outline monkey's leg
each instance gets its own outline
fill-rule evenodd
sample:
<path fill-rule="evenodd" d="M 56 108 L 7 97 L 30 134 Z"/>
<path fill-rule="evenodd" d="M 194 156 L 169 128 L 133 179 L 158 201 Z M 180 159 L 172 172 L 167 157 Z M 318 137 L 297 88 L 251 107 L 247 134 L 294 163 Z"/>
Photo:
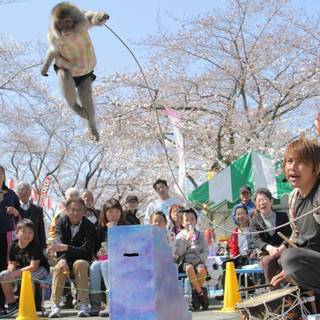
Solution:
<path fill-rule="evenodd" d="M 88 117 L 88 123 L 90 132 L 93 137 L 94 140 L 99 141 L 99 134 L 96 126 L 95 113 L 94 104 L 92 94 L 92 79 L 89 77 L 87 78 L 81 82 L 78 88 L 78 97 L 81 104 L 82 108 L 86 110 Z"/>
<path fill-rule="evenodd" d="M 66 70 L 60 69 L 59 69 L 57 73 L 62 93 L 66 100 L 70 108 L 83 118 L 88 120 L 88 116 L 86 111 L 83 107 L 82 109 L 77 102 L 76 90 L 74 81 L 70 72 Z"/>

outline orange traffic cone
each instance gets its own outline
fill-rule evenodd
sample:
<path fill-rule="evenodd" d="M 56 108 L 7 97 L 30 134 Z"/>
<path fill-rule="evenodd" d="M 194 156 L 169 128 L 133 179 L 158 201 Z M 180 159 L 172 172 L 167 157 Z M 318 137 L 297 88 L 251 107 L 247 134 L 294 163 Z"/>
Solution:
<path fill-rule="evenodd" d="M 224 306 L 221 311 L 228 312 L 234 312 L 235 310 L 235 306 L 239 301 L 240 303 L 240 296 L 238 282 L 234 264 L 233 262 L 227 262 L 226 267 L 225 287 L 224 290 Z"/>
<path fill-rule="evenodd" d="M 32 280 L 30 271 L 23 271 L 22 278 L 20 297 L 19 304 L 19 311 L 18 316 L 15 320 L 35 320 L 39 319 L 36 313 L 35 302 L 34 297 L 34 293 L 32 284 Z"/>

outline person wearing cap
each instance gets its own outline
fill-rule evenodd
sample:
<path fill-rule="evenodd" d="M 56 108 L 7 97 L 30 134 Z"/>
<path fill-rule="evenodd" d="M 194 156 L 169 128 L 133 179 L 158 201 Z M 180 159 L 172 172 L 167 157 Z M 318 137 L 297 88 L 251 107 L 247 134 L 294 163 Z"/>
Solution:
<path fill-rule="evenodd" d="M 251 218 L 253 214 L 255 208 L 255 204 L 254 203 L 251 199 L 251 196 L 252 192 L 250 187 L 246 185 L 245 185 L 241 187 L 239 191 L 240 195 L 240 200 L 241 202 L 235 206 L 234 207 L 232 211 L 232 218 L 235 224 L 238 225 L 238 222 L 236 218 L 236 213 L 237 209 L 242 207 L 246 207 L 248 212 L 249 218 Z"/>
<path fill-rule="evenodd" d="M 138 208 L 139 201 L 137 196 L 135 195 L 129 195 L 126 197 L 125 204 L 126 210 L 124 210 L 124 217 L 128 224 L 133 225 L 135 225 L 142 224 L 137 216 Z"/>

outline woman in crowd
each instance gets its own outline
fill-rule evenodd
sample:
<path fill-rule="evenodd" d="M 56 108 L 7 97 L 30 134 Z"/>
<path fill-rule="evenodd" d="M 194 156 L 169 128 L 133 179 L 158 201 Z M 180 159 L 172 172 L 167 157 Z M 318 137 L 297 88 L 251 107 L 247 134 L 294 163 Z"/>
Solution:
<path fill-rule="evenodd" d="M 115 199 L 111 198 L 103 204 L 99 219 L 99 223 L 97 227 L 97 232 L 95 248 L 95 260 L 90 267 L 90 288 L 91 292 L 90 296 L 91 310 L 90 314 L 93 316 L 98 316 L 104 317 L 108 316 L 108 307 L 100 311 L 101 303 L 102 299 L 101 294 L 101 280 L 103 279 L 106 289 L 108 288 L 108 254 L 107 250 L 108 234 L 108 228 L 120 225 L 125 225 L 127 224 L 124 218 L 123 210 L 119 202 Z"/>
<path fill-rule="evenodd" d="M 260 263 L 264 270 L 264 272 L 266 283 L 270 283 L 272 277 L 278 273 L 281 268 L 278 262 L 279 256 L 280 258 L 281 247 L 284 246 L 282 238 L 276 232 L 280 232 L 289 238 L 291 234 L 291 229 L 290 224 L 275 230 L 270 230 L 288 222 L 288 215 L 284 212 L 277 212 L 272 209 L 273 200 L 271 192 L 266 188 L 260 188 L 256 190 L 254 200 L 256 205 L 257 213 L 255 217 L 251 221 L 250 227 L 252 232 L 268 230 L 268 231 L 257 234 L 253 234 L 252 238 L 255 245 L 260 251 L 258 258 L 260 259 Z"/>

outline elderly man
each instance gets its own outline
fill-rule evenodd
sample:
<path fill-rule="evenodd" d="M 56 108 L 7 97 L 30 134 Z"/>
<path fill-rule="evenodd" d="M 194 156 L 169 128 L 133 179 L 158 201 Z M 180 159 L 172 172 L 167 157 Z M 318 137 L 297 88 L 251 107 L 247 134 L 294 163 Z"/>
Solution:
<path fill-rule="evenodd" d="M 17 210 L 22 218 L 30 219 L 34 225 L 34 241 L 38 243 L 42 249 L 46 248 L 46 239 L 44 221 L 43 213 L 43 209 L 37 206 L 30 202 L 31 191 L 31 187 L 30 183 L 20 182 L 17 188 L 17 194 L 19 198 L 20 202 L 20 208 Z"/>
<path fill-rule="evenodd" d="M 239 191 L 240 197 L 240 203 L 235 206 L 234 207 L 232 211 L 232 218 L 235 224 L 238 225 L 238 222 L 236 218 L 236 211 L 237 209 L 242 207 L 246 207 L 249 217 L 251 218 L 253 214 L 255 207 L 255 205 L 251 199 L 252 192 L 250 187 L 246 185 L 245 185 L 241 187 Z"/>
<path fill-rule="evenodd" d="M 98 223 L 100 211 L 94 208 L 94 198 L 93 193 L 89 190 L 87 189 L 82 192 L 81 197 L 84 201 L 86 206 L 85 213 L 85 215 L 89 221 L 96 225 Z"/>
<path fill-rule="evenodd" d="M 95 226 L 84 216 L 85 212 L 85 204 L 83 199 L 70 197 L 66 203 L 66 210 L 65 214 L 60 216 L 56 223 L 54 244 L 48 245 L 48 250 L 49 254 L 57 253 L 58 262 L 54 268 L 52 283 L 52 294 L 51 299 L 53 303 L 49 318 L 61 317 L 61 310 L 59 306 L 62 296 L 64 284 L 69 273 L 74 273 L 78 298 L 80 302 L 80 309 L 78 313 L 78 317 L 89 317 L 88 273 L 90 262 L 92 258 L 95 238 Z"/>

